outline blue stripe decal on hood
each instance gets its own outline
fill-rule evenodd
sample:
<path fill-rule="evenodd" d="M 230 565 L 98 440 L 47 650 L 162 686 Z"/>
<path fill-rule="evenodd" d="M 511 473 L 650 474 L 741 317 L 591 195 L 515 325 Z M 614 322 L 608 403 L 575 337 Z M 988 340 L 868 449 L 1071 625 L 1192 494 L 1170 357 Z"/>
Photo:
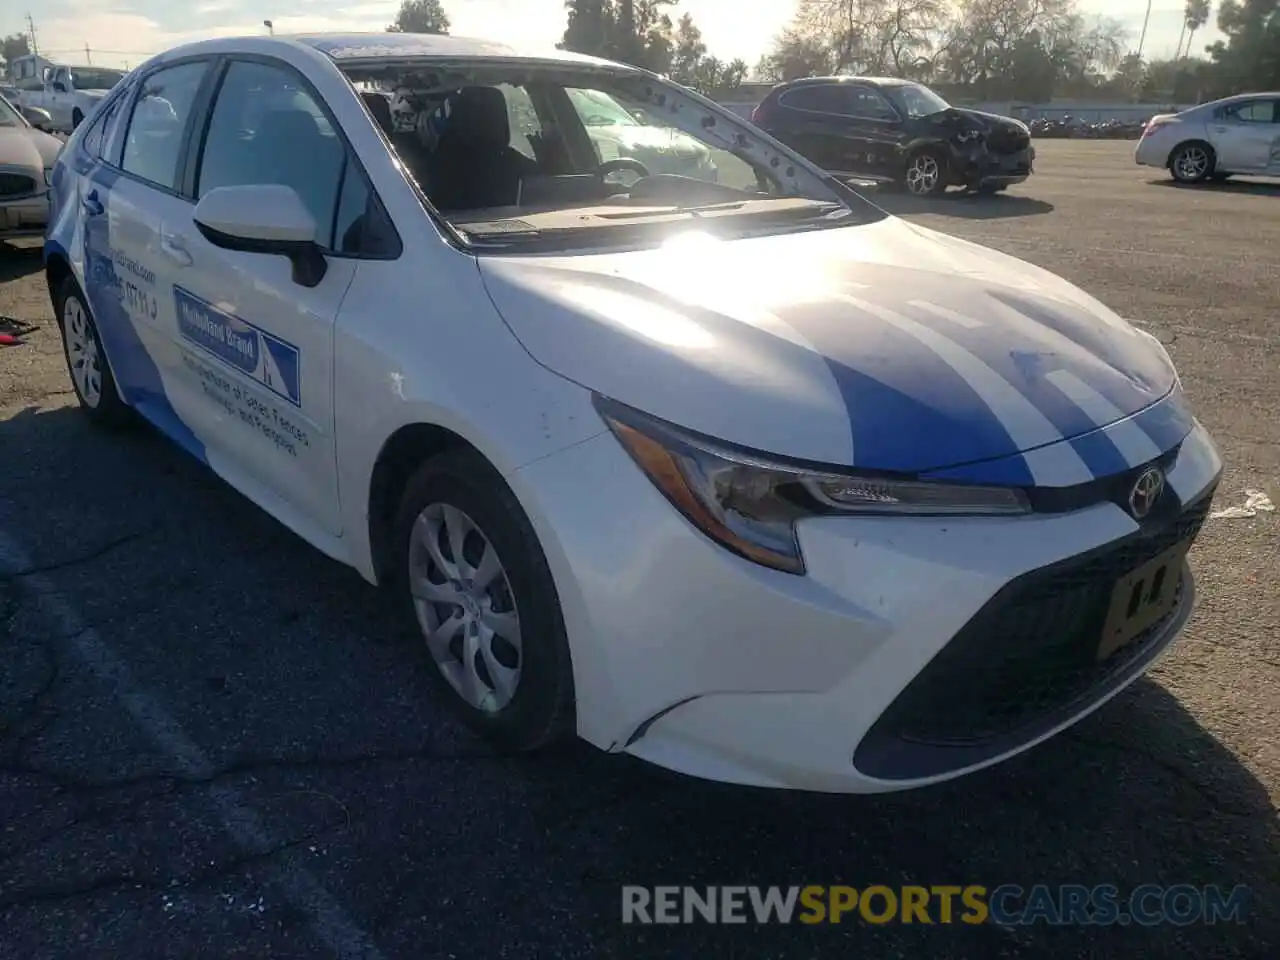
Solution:
<path fill-rule="evenodd" d="M 809 341 L 828 364 L 849 414 L 854 464 L 874 469 L 913 473 L 942 464 L 972 461 L 978 448 L 988 457 L 1014 454 L 1019 448 L 977 393 L 941 359 L 922 350 L 910 336 L 886 323 L 859 324 L 847 316 L 833 316 L 829 304 L 798 305 L 787 310 L 781 318 Z M 1024 466 L 1020 486 L 1033 482 Z"/>
<path fill-rule="evenodd" d="M 1096 479 L 1124 472 L 1133 467 L 1119 452 L 1111 437 L 1115 431 L 1136 425 L 1154 440 L 1159 456 L 1174 448 L 1190 434 L 1195 424 L 1181 391 L 1175 388 L 1166 397 L 1135 415 L 1104 428 L 1053 446 L 1069 445 L 1097 470 Z M 1012 484 L 1026 455 L 1011 457 L 925 472 L 922 476 L 930 479 L 981 484 Z"/>

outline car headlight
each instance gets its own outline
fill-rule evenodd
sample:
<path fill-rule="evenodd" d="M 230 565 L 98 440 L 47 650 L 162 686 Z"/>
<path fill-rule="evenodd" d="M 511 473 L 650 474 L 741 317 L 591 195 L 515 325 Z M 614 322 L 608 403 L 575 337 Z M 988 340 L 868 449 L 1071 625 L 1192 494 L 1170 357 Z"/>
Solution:
<path fill-rule="evenodd" d="M 1017 515 L 1031 510 L 1027 497 L 1018 489 L 938 483 L 835 469 L 824 471 L 737 449 L 693 434 L 597 395 L 594 399 L 597 412 L 643 472 L 690 522 L 719 544 L 754 562 L 796 575 L 806 572 L 795 532 L 796 521 L 807 517 L 853 515 Z"/>

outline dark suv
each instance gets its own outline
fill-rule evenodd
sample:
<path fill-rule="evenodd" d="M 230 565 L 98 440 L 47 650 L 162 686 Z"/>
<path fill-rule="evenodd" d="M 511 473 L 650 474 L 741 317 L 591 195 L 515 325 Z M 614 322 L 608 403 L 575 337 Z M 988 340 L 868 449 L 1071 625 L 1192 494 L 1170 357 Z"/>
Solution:
<path fill-rule="evenodd" d="M 917 195 L 937 195 L 953 184 L 981 192 L 994 192 L 1026 179 L 1033 171 L 1034 151 L 1027 126 L 1014 119 L 951 106 L 927 86 L 899 79 L 859 77 L 824 77 L 790 81 L 774 88 L 753 112 L 752 122 L 835 175 L 898 184 Z"/>

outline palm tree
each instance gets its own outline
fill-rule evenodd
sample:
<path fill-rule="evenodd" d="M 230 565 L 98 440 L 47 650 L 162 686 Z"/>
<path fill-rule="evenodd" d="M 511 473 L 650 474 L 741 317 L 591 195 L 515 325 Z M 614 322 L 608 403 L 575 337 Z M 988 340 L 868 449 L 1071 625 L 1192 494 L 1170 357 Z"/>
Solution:
<path fill-rule="evenodd" d="M 1195 32 L 1208 21 L 1211 11 L 1211 0 L 1186 0 L 1184 11 L 1184 19 L 1175 58 L 1181 57 L 1189 57 Z M 1186 47 L 1184 52 L 1182 44 L 1184 34 L 1186 38 Z"/>

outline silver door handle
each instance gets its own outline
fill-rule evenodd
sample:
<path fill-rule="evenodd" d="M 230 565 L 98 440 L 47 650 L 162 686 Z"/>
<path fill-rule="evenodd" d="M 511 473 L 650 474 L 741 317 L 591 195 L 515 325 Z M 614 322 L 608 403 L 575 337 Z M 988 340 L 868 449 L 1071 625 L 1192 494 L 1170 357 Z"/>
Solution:
<path fill-rule="evenodd" d="M 1228 128 L 1224 126 L 1214 126 L 1214 132 L 1221 133 L 1226 133 Z"/>
<path fill-rule="evenodd" d="M 160 246 L 162 252 L 170 259 L 182 266 L 191 266 L 193 258 L 183 245 L 180 237 L 173 234 L 162 234 Z"/>

